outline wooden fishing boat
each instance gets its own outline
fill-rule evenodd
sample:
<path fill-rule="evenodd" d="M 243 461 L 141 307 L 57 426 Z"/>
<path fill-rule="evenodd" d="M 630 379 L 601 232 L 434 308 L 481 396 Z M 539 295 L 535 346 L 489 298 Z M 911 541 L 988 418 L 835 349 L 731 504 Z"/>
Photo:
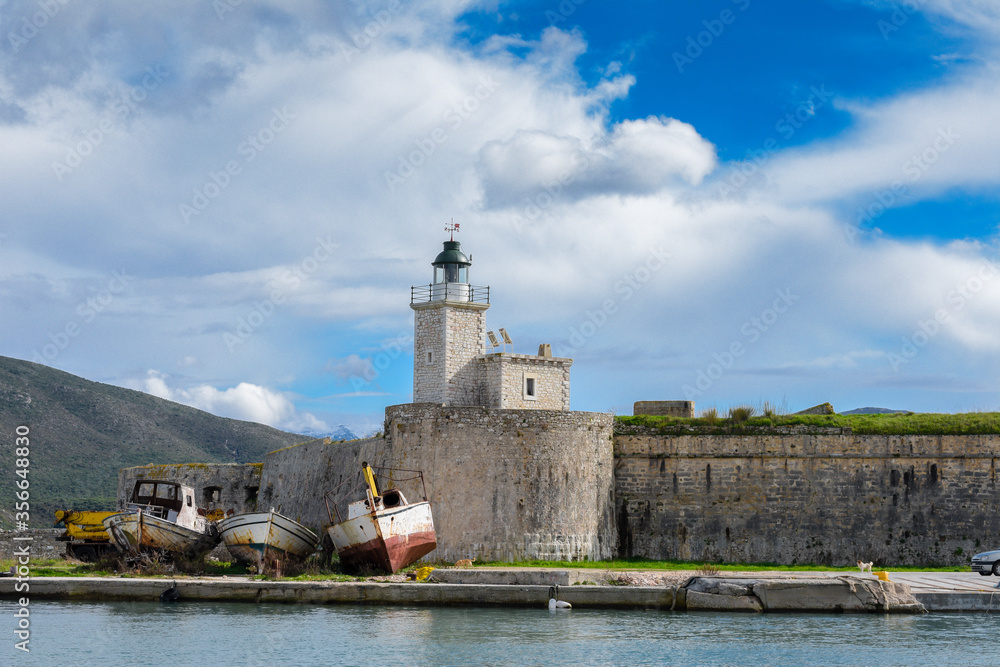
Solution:
<path fill-rule="evenodd" d="M 218 529 L 202 515 L 194 503 L 194 490 L 190 487 L 173 482 L 138 480 L 124 511 L 105 518 L 103 524 L 120 550 L 126 552 L 136 552 L 144 547 L 159 549 L 191 558 L 196 558 L 213 548 L 220 541 Z"/>
<path fill-rule="evenodd" d="M 325 498 L 332 525 L 327 530 L 345 571 L 379 570 L 390 574 L 413 563 L 436 548 L 436 538 L 430 504 L 427 500 L 422 471 L 381 468 L 378 473 L 397 483 L 419 479 L 424 492 L 422 502 L 409 503 L 399 487 L 380 491 L 373 467 L 363 462 L 361 484 L 347 493 L 357 496 L 363 487 L 364 497 L 348 504 L 345 517 L 341 515 L 340 506 L 345 501 L 344 497 L 330 505 L 330 494 Z M 406 478 L 407 473 L 414 476 Z"/>
<path fill-rule="evenodd" d="M 268 559 L 279 558 L 304 559 L 316 550 L 319 539 L 316 533 L 295 521 L 276 512 L 272 508 L 270 512 L 258 512 L 241 514 L 224 519 L 217 524 L 223 542 L 232 555 L 238 560 L 255 565 L 260 570 Z"/>

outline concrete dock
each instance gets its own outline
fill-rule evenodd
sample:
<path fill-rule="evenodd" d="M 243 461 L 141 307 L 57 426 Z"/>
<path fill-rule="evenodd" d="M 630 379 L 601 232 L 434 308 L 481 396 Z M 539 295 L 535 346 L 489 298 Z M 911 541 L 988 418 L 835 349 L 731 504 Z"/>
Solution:
<path fill-rule="evenodd" d="M 181 600 L 265 602 L 319 604 L 452 605 L 539 607 L 547 604 L 553 586 L 558 586 L 558 597 L 578 608 L 600 608 L 718 611 L 920 612 L 1000 612 L 1000 589 L 995 588 L 999 579 L 968 573 L 890 573 L 891 583 L 879 582 L 875 576 L 835 572 L 748 572 L 703 576 L 688 572 L 675 572 L 476 568 L 471 570 L 435 569 L 431 582 L 341 581 L 264 581 L 241 577 L 185 577 L 172 578 L 104 577 L 31 577 L 28 592 L 15 592 L 16 579 L 0 578 L 0 598 L 107 600 L 157 600 L 160 594 L 175 584 Z"/>

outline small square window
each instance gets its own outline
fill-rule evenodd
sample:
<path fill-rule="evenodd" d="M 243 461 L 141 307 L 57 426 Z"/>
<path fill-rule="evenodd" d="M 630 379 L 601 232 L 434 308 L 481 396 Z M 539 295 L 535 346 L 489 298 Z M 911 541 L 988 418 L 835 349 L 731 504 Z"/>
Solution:
<path fill-rule="evenodd" d="M 537 400 L 537 377 L 533 375 L 524 374 L 523 394 L 523 398 L 527 400 Z"/>

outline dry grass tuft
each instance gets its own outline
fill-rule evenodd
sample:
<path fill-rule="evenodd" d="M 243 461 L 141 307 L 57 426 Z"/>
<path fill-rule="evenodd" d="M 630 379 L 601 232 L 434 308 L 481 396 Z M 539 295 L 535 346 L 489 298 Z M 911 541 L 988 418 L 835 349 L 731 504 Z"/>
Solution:
<path fill-rule="evenodd" d="M 739 406 L 734 406 L 729 409 L 729 418 L 738 423 L 745 422 L 756 414 L 756 408 L 751 405 L 741 405 Z"/>
<path fill-rule="evenodd" d="M 718 423 L 719 419 L 720 419 L 717 408 L 713 407 L 705 409 L 701 412 L 701 417 L 707 425 L 713 426 Z"/>
<path fill-rule="evenodd" d="M 720 569 L 716 564 L 706 563 L 701 565 L 697 571 L 699 575 L 713 576 L 720 574 Z"/>

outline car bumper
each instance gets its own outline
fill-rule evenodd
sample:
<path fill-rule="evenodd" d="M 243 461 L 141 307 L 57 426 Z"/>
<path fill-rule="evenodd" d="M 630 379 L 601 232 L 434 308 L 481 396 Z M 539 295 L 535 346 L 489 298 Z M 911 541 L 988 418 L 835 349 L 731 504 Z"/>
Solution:
<path fill-rule="evenodd" d="M 971 570 L 974 572 L 992 572 L 993 562 L 981 561 L 975 561 L 971 563 Z"/>

